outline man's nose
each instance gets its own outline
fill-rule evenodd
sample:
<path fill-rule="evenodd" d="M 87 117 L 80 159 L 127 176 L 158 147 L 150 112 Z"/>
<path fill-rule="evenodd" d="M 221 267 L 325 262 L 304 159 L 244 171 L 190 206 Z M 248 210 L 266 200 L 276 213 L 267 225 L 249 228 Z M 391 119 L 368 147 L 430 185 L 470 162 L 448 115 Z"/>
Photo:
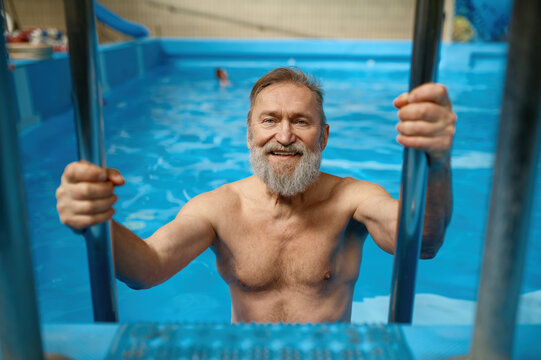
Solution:
<path fill-rule="evenodd" d="M 296 138 L 295 134 L 292 131 L 291 125 L 289 121 L 281 121 L 276 135 L 275 137 L 278 142 L 282 145 L 286 146 L 291 144 L 291 143 L 295 142 Z"/>

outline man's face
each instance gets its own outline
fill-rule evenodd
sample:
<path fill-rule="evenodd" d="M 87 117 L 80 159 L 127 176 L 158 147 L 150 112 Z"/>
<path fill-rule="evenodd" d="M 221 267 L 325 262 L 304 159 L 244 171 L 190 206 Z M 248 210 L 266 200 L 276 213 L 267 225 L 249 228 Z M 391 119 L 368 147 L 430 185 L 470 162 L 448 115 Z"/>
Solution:
<path fill-rule="evenodd" d="M 321 152 L 326 145 L 328 137 L 328 124 L 322 128 L 317 103 L 311 91 L 306 87 L 285 82 L 271 85 L 261 91 L 255 100 L 248 129 L 248 146 L 250 150 L 250 160 L 255 174 L 263 180 L 272 192 L 285 196 L 292 196 L 304 191 L 318 177 L 321 158 Z"/>

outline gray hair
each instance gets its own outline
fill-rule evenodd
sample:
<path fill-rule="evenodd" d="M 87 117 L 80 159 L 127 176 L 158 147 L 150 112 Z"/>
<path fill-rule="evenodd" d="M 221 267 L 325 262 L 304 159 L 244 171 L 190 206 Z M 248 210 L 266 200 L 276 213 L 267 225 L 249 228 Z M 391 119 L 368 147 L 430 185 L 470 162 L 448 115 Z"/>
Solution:
<path fill-rule="evenodd" d="M 264 88 L 277 83 L 286 82 L 292 83 L 298 85 L 304 86 L 311 91 L 318 106 L 318 112 L 320 116 L 322 130 L 327 121 L 323 109 L 323 91 L 318 80 L 312 76 L 308 76 L 298 68 L 280 67 L 271 71 L 259 79 L 253 86 L 250 96 L 250 101 L 251 103 L 247 118 L 248 125 L 250 123 L 253 107 L 257 97 Z"/>

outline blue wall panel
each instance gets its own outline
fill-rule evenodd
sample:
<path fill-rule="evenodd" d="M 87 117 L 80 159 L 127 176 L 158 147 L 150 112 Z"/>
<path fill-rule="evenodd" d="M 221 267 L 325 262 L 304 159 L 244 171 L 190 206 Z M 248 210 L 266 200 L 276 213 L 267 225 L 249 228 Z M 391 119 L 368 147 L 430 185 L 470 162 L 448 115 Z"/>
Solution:
<path fill-rule="evenodd" d="M 135 47 L 126 45 L 121 47 L 109 49 L 103 53 L 106 69 L 101 69 L 106 73 L 108 84 L 111 88 L 119 85 L 137 76 L 138 74 L 138 70 L 137 55 Z"/>
<path fill-rule="evenodd" d="M 67 56 L 63 56 L 59 58 L 33 62 L 31 65 L 26 67 L 27 72 L 30 83 L 30 90 L 34 106 L 34 112 L 39 114 L 42 118 L 65 111 L 71 107 L 71 76 L 69 68 L 69 62 Z"/>

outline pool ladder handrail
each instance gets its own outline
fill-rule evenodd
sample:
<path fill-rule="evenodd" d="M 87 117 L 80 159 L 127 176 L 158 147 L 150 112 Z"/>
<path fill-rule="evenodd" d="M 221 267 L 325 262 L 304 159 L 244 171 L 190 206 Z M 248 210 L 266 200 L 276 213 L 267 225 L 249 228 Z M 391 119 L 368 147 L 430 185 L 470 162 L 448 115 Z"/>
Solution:
<path fill-rule="evenodd" d="M 479 289 L 475 323 L 470 360 L 499 359 L 510 359 L 513 354 L 513 342 L 521 284 L 527 248 L 528 235 L 537 169 L 541 144 L 541 50 L 540 42 L 541 34 L 541 0 L 514 0 L 510 27 L 508 56 L 496 156 L 494 166 L 490 205 Z"/>
<path fill-rule="evenodd" d="M 388 319 L 389 323 L 411 323 L 413 310 L 417 264 L 420 253 L 425 206 L 428 172 L 427 156 L 425 152 L 409 148 L 404 148 L 400 198 L 400 209 L 399 224 L 394 259 Z M 443 17 L 443 0 L 417 0 L 416 5 L 414 34 L 409 87 L 410 91 L 424 83 L 436 81 L 439 57 L 441 29 Z"/>
<path fill-rule="evenodd" d="M 79 158 L 105 168 L 104 131 L 101 103 L 101 92 L 99 80 L 99 75 L 96 24 L 93 0 L 64 0 L 64 4 L 69 45 L 69 54 L 73 91 L 73 103 L 75 116 L 77 141 Z M 112 252 L 112 244 L 111 221 L 86 228 L 83 233 L 86 240 L 94 317 L 94 321 L 107 322 L 118 322 L 118 316 L 115 273 Z"/>
<path fill-rule="evenodd" d="M 16 127 L 19 118 L 12 74 L 8 69 L 8 59 L 4 36 L 4 25 L 0 18 L 0 346 L 2 359 L 43 359 L 43 349 L 41 336 L 33 270 L 31 261 L 30 238 L 27 223 L 22 172 L 18 142 L 18 135 Z M 3 9 L 2 0 L 0 0 L 0 9 Z"/>

